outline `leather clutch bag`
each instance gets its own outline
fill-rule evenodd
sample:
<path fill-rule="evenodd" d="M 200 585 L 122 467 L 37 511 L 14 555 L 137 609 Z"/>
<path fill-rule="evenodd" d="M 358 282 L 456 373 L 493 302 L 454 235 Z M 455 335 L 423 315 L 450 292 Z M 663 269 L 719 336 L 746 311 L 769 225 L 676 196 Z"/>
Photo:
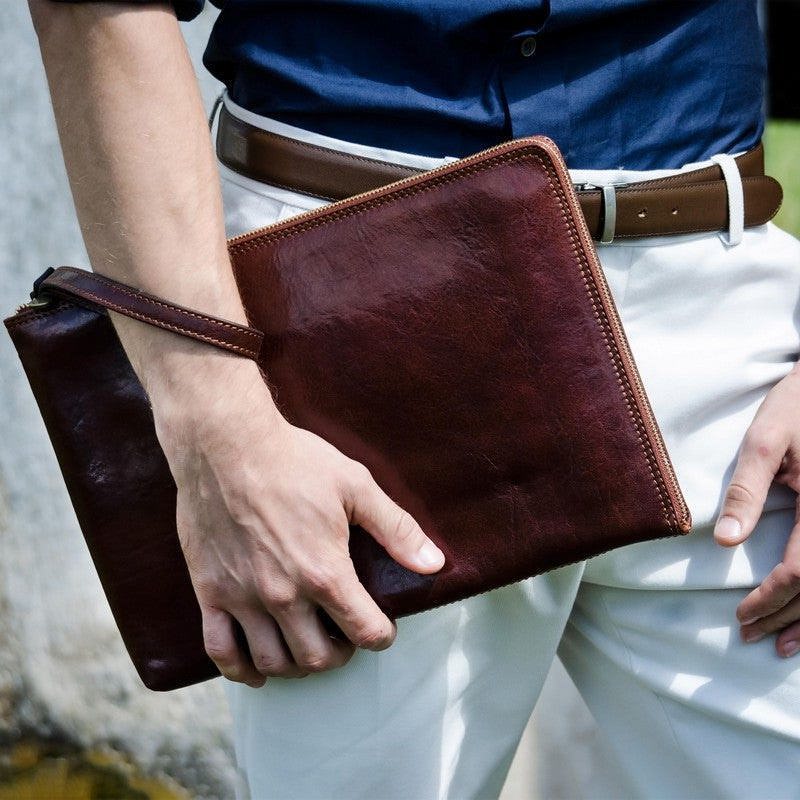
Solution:
<path fill-rule="evenodd" d="M 295 425 L 311 430 L 367 466 L 381 487 L 413 516 L 444 552 L 447 563 L 436 575 L 421 576 L 398 565 L 362 528 L 351 527 L 350 549 L 359 577 L 384 611 L 393 618 L 446 604 L 624 545 L 690 531 L 690 517 L 561 156 L 550 139 L 531 137 L 513 140 L 435 169 L 228 240 L 228 248 L 250 327 L 231 325 L 73 267 L 51 270 L 35 285 L 32 302 L 5 321 L 44 419 L 80 524 L 125 644 L 144 683 L 152 689 L 171 690 L 218 674 L 204 650 L 200 615 L 175 529 L 176 489 L 155 433 L 151 409 L 106 312 L 108 308 L 259 360 L 280 411 Z"/>

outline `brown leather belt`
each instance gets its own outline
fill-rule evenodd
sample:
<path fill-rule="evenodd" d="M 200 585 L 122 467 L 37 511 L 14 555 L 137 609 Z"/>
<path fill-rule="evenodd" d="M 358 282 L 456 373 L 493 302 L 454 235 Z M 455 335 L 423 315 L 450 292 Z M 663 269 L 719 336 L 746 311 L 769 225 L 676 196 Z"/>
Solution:
<path fill-rule="evenodd" d="M 265 131 L 234 116 L 222 105 L 220 112 L 216 143 L 217 154 L 221 162 L 233 170 L 255 180 L 327 200 L 343 199 L 425 171 L 419 169 L 350 154 Z M 663 178 L 615 186 L 609 198 L 609 188 L 577 186 L 577 193 L 590 233 L 597 240 L 722 230 L 728 229 L 728 194 L 721 168 L 715 165 Z M 764 224 L 776 214 L 782 202 L 782 189 L 775 179 L 764 175 L 763 144 L 758 145 L 735 159 L 742 178 L 745 227 Z M 615 225 L 609 226 L 605 220 L 610 202 L 615 205 Z"/>

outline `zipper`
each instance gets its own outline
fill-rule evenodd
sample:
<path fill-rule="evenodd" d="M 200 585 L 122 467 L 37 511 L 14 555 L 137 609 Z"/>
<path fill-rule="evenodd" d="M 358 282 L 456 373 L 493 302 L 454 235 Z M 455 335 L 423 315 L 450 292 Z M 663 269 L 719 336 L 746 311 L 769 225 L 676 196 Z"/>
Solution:
<path fill-rule="evenodd" d="M 612 328 L 612 333 L 618 346 L 627 382 L 634 395 L 635 402 L 660 474 L 664 477 L 668 496 L 680 530 L 685 534 L 691 530 L 691 516 L 645 390 L 615 303 L 612 296 L 584 217 L 576 200 L 569 199 L 577 225 L 579 236 L 590 259 L 595 277 L 595 284 L 600 292 L 606 316 Z M 553 163 L 563 182 L 569 172 L 557 152 L 550 152 Z"/>
<path fill-rule="evenodd" d="M 687 504 L 678 483 L 676 475 L 643 385 L 638 369 L 635 364 L 628 340 L 617 313 L 607 314 L 615 332 L 615 337 L 620 347 L 620 352 L 640 413 L 645 412 L 643 422 L 661 473 L 667 478 L 666 485 L 674 511 L 680 511 L 676 515 L 679 527 L 685 533 L 691 529 L 691 518 Z M 613 301 L 604 278 L 598 285 L 606 304 Z M 606 308 L 615 308 L 608 304 Z"/>
<path fill-rule="evenodd" d="M 619 342 L 622 346 L 621 353 L 629 368 L 629 373 L 633 379 L 632 388 L 638 400 L 637 404 L 646 417 L 645 426 L 650 436 L 651 443 L 655 445 L 654 450 L 661 473 L 667 477 L 667 488 L 674 510 L 678 509 L 680 513 L 676 514 L 679 526 L 682 532 L 687 533 L 691 528 L 691 516 L 683 494 L 679 486 L 675 472 L 664 443 L 648 398 L 645 392 L 639 372 L 633 359 L 628 340 L 617 314 L 613 314 L 612 322 L 617 332 Z M 609 293 L 604 281 L 603 293 L 608 297 Z"/>
<path fill-rule="evenodd" d="M 52 301 L 50 298 L 40 297 L 36 297 L 29 300 L 29 301 L 18 306 L 15 313 L 18 314 L 26 310 L 45 307 L 50 305 Z"/>
<path fill-rule="evenodd" d="M 53 267 L 49 267 L 34 281 L 32 290 L 30 293 L 30 300 L 17 308 L 16 313 L 18 314 L 28 309 L 42 308 L 50 305 L 53 299 L 44 294 L 40 293 L 41 283 L 55 271 Z"/>

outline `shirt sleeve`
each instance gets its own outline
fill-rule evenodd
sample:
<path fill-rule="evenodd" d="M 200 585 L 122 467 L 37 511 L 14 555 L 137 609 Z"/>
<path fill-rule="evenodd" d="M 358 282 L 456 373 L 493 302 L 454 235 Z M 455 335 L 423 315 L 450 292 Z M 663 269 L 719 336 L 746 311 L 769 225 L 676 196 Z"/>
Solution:
<path fill-rule="evenodd" d="M 177 19 L 181 21 L 189 21 L 195 18 L 202 10 L 206 0 L 123 0 L 126 2 L 131 2 L 143 5 L 150 4 L 157 2 L 167 2 L 173 6 L 175 10 Z M 56 2 L 69 2 L 73 3 L 82 2 L 92 2 L 97 0 L 52 0 Z"/>

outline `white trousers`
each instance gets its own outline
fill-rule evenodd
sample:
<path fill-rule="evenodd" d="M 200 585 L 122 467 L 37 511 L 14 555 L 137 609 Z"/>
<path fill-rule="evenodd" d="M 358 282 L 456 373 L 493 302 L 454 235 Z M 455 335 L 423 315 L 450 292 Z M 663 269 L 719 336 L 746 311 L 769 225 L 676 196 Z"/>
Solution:
<path fill-rule="evenodd" d="M 795 493 L 773 485 L 764 516 L 749 541 L 730 551 L 714 544 L 711 531 L 743 435 L 766 392 L 789 371 L 799 354 L 800 242 L 771 224 L 747 229 L 740 244 L 730 247 L 725 234 L 697 234 L 623 241 L 598 246 L 601 261 L 696 526 L 692 534 L 629 547 L 445 607 L 398 620 L 396 643 L 381 653 L 359 650 L 344 668 L 298 680 L 273 678 L 261 690 L 225 681 L 234 717 L 236 753 L 243 777 L 241 796 L 264 799 L 462 800 L 497 796 L 556 651 L 587 703 L 603 735 L 614 788 L 598 779 L 595 797 L 692 798 L 800 798 L 800 658 L 779 659 L 772 636 L 748 646 L 740 642 L 735 606 L 780 560 L 794 516 Z M 282 219 L 327 202 L 243 177 L 219 164 L 229 237 Z M 263 128 L 347 152 L 428 168 L 443 160 L 378 149 L 315 134 L 246 111 L 225 97 L 229 111 Z M 639 180 L 671 172 L 581 171 L 573 179 L 597 183 Z"/>

